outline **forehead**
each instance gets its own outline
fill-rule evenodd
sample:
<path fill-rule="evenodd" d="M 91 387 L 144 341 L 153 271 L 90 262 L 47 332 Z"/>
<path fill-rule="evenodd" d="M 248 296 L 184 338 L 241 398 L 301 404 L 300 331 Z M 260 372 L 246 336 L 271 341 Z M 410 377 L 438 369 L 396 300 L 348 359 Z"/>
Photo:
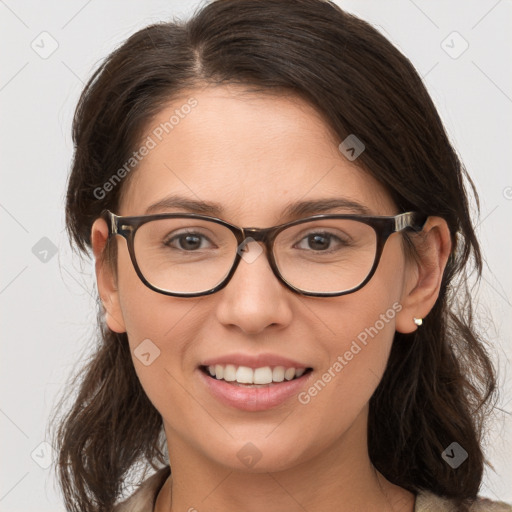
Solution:
<path fill-rule="evenodd" d="M 341 197 L 356 200 L 383 214 L 393 214 L 394 207 L 383 186 L 342 154 L 337 147 L 341 142 L 314 108 L 298 96 L 249 92 L 240 87 L 231 85 L 191 90 L 164 108 L 148 123 L 141 140 L 149 148 L 140 159 L 122 198 L 120 215 L 143 215 L 148 206 L 168 195 L 179 195 L 201 201 L 213 201 L 223 206 L 223 219 L 235 222 L 274 222 L 281 219 L 279 213 L 284 205 L 298 200 Z"/>

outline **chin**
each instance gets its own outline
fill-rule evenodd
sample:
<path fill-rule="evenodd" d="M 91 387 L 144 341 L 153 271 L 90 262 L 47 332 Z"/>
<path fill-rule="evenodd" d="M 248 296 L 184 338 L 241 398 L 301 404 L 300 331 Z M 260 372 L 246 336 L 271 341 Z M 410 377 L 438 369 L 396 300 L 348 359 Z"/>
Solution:
<path fill-rule="evenodd" d="M 247 434 L 241 439 L 231 440 L 225 444 L 217 443 L 212 439 L 218 449 L 213 453 L 209 452 L 209 458 L 231 470 L 239 472 L 256 473 L 277 472 L 289 469 L 303 462 L 308 458 L 305 452 L 297 449 L 306 447 L 299 445 L 304 439 L 299 432 L 292 436 L 284 430 L 278 435 L 276 431 L 268 436 L 268 432 L 272 432 L 272 427 L 262 432 L 261 427 L 254 436 Z"/>

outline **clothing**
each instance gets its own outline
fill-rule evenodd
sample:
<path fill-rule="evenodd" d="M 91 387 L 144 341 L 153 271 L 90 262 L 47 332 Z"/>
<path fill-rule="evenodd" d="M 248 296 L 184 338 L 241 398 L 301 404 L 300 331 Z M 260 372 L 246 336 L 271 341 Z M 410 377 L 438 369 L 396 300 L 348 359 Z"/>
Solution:
<path fill-rule="evenodd" d="M 128 498 L 114 507 L 114 512 L 153 512 L 158 493 L 170 474 L 170 467 L 166 466 L 155 473 L 143 482 L 139 488 Z M 429 492 L 424 491 L 419 493 L 416 497 L 414 512 L 456 512 L 456 508 L 448 499 L 440 497 Z M 471 508 L 471 512 L 512 512 L 512 506 L 503 502 L 498 502 L 483 498 L 478 498 Z"/>

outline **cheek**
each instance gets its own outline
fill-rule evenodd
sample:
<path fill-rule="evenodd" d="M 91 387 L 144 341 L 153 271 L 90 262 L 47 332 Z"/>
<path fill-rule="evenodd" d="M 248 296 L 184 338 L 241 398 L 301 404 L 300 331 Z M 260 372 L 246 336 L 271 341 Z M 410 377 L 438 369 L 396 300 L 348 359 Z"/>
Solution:
<path fill-rule="evenodd" d="M 133 350 L 141 341 L 148 338 L 158 343 L 165 333 L 170 331 L 174 325 L 178 323 L 179 319 L 184 316 L 192 304 L 188 304 L 182 300 L 155 292 L 146 286 L 141 280 L 137 274 L 128 253 L 128 249 L 120 244 L 118 250 L 119 254 L 118 259 L 118 285 L 120 309 Z"/>
<path fill-rule="evenodd" d="M 152 402 L 158 401 L 159 392 L 168 399 L 168 390 L 163 389 L 162 383 L 167 382 L 166 386 L 173 385 L 173 379 L 169 376 L 180 374 L 187 363 L 187 340 L 193 339 L 199 322 L 194 321 L 194 309 L 201 299 L 181 299 L 163 295 L 150 289 L 142 283 L 135 271 L 126 250 L 126 254 L 121 252 L 119 259 L 119 298 L 120 308 L 127 334 L 134 367 L 144 389 Z"/>
<path fill-rule="evenodd" d="M 298 401 L 305 405 L 316 402 L 318 408 L 323 409 L 325 416 L 334 419 L 330 407 L 342 412 L 346 418 L 354 418 L 370 398 L 379 383 L 386 366 L 395 331 L 394 320 L 396 314 L 401 308 L 398 302 L 383 307 L 368 300 L 360 303 L 357 309 L 355 304 L 338 315 L 337 336 L 325 349 L 328 354 L 328 360 L 317 372 L 316 378 Z"/>
<path fill-rule="evenodd" d="M 395 319 L 402 307 L 399 299 L 402 286 L 404 261 L 399 242 L 389 239 L 390 245 L 386 247 L 377 271 L 367 285 L 357 292 L 324 304 L 318 314 L 330 328 L 330 334 L 322 343 L 322 347 L 328 357 L 311 385 L 298 400 L 306 406 L 311 404 L 315 409 L 314 421 L 324 425 L 331 423 L 333 428 L 340 428 L 339 422 L 346 421 L 348 426 L 366 404 L 378 385 L 385 370 L 395 333 Z"/>
<path fill-rule="evenodd" d="M 290 439 L 295 438 L 307 448 L 300 458 L 306 458 L 324 450 L 338 439 L 340 439 L 354 427 L 357 431 L 366 429 L 364 416 L 370 399 L 378 385 L 385 369 L 394 334 L 394 317 L 396 313 L 392 307 L 381 308 L 381 302 L 372 302 L 369 297 L 361 294 L 360 298 L 365 300 L 354 301 L 345 308 L 343 303 L 338 303 L 337 326 L 334 330 L 336 335 L 327 342 L 327 338 L 318 340 L 327 356 L 324 364 L 315 371 L 307 387 L 298 396 L 298 412 L 294 416 L 296 424 L 294 429 L 288 425 L 286 435 Z M 282 438 L 274 439 L 276 452 L 284 449 L 279 442 L 286 446 Z"/>
<path fill-rule="evenodd" d="M 126 298 L 127 332 L 133 364 L 142 388 L 156 409 L 165 417 L 176 410 L 185 411 L 190 407 L 190 395 L 187 391 L 184 368 L 191 365 L 190 340 L 197 336 L 195 330 L 198 323 L 190 323 L 191 310 L 198 302 L 173 302 L 179 300 L 163 296 L 161 300 L 155 292 L 148 289 L 149 295 L 144 292 L 137 295 L 137 302 Z"/>

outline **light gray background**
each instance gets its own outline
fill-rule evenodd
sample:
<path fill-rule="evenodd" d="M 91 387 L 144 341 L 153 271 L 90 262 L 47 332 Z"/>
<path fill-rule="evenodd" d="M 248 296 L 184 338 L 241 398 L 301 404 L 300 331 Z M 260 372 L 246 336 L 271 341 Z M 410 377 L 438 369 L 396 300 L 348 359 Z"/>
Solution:
<path fill-rule="evenodd" d="M 188 15 L 199 3 L 182 1 L 88 1 L 48 2 L 0 0 L 0 33 L 2 52 L 0 57 L 1 155 L 2 186 L 0 192 L 1 246 L 0 298 L 2 335 L 0 376 L 1 382 L 0 415 L 1 449 L 0 511 L 64 511 L 51 471 L 40 467 L 51 461 L 52 450 L 43 443 L 47 419 L 51 408 L 74 364 L 90 350 L 96 310 L 96 290 L 92 264 L 72 255 L 63 229 L 65 184 L 72 154 L 71 119 L 80 91 L 96 65 L 133 32 L 153 22 Z M 478 187 L 481 199 L 481 215 L 477 229 L 486 257 L 486 266 L 478 297 L 482 324 L 495 347 L 495 359 L 500 370 L 501 396 L 485 449 L 497 472 L 487 471 L 481 495 L 512 502 L 511 351 L 511 246 L 510 227 L 512 203 L 511 146 L 512 136 L 511 37 L 511 1 L 374 0 L 338 1 L 341 6 L 374 24 L 409 57 L 424 80 L 439 110 L 451 138 Z M 41 253 L 40 239 L 47 237 L 59 251 L 54 255 Z M 55 52 L 44 60 L 30 45 L 49 51 L 52 37 L 59 44 Z"/>

